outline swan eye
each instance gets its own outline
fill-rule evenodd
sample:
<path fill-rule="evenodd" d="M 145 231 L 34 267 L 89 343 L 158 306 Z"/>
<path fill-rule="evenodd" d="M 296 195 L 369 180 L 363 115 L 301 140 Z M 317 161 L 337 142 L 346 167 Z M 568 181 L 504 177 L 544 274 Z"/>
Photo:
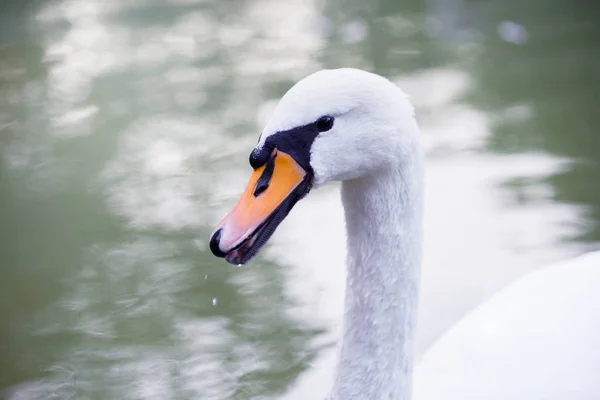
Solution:
<path fill-rule="evenodd" d="M 334 121 L 334 118 L 330 116 L 321 116 L 316 122 L 316 126 L 318 131 L 321 132 L 327 131 L 331 129 L 333 125 Z"/>

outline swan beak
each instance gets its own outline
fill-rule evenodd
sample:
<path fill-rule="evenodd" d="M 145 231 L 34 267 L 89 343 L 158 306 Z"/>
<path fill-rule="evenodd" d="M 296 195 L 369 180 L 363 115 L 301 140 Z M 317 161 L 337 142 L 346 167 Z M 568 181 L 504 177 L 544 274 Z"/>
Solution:
<path fill-rule="evenodd" d="M 260 249 L 267 241 L 280 223 L 299 199 L 303 197 L 310 189 L 310 183 L 309 174 L 287 153 L 274 149 L 266 164 L 254 170 L 246 188 L 241 197 L 230 213 L 221 221 L 212 234 L 210 241 L 210 249 L 215 256 L 225 258 L 229 263 L 237 265 L 244 264 L 257 254 Z"/>

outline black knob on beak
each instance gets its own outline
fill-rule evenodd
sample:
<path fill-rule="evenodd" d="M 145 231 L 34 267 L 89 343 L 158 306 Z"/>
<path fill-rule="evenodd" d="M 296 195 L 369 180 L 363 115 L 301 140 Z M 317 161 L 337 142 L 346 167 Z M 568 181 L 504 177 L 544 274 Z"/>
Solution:
<path fill-rule="evenodd" d="M 266 143 L 259 149 L 254 149 L 251 153 L 249 157 L 249 162 L 253 169 L 256 169 L 266 164 L 269 159 L 274 148 L 275 147 L 269 144 L 270 143 Z"/>

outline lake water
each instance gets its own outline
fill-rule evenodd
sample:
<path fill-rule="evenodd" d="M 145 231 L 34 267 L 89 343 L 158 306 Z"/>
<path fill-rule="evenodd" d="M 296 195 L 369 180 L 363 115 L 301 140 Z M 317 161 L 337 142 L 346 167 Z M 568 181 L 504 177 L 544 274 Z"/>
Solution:
<path fill-rule="evenodd" d="M 277 100 L 294 82 L 317 69 L 352 66 L 377 72 L 395 81 L 414 99 L 427 156 L 425 247 L 417 345 L 418 357 L 451 325 L 506 284 L 541 265 L 600 247 L 600 148 L 598 96 L 600 92 L 600 17 L 594 3 L 563 0 L 445 1 L 228 0 L 98 0 L 8 1 L 0 6 L 0 397 L 8 399 L 305 399 L 322 397 L 328 391 L 340 329 L 344 280 L 344 229 L 337 185 L 315 191 L 292 211 L 260 256 L 249 266 L 237 269 L 212 256 L 207 247 L 208 235 L 240 195 L 251 171 L 247 157 Z"/>

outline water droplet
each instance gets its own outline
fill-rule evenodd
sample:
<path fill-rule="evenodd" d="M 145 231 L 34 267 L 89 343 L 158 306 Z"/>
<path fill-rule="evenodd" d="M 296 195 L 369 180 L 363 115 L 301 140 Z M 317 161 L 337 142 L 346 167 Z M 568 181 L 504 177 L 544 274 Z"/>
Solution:
<path fill-rule="evenodd" d="M 216 297 L 212 299 L 212 306 L 215 307 L 217 306 L 217 299 Z"/>
<path fill-rule="evenodd" d="M 207 280 L 208 278 L 208 274 L 205 274 L 204 279 Z"/>

